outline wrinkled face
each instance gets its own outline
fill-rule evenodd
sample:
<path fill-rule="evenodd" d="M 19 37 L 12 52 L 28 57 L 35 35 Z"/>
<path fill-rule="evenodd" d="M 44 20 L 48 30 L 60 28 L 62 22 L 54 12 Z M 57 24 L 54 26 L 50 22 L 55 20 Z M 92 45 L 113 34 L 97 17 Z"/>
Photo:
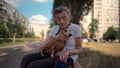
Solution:
<path fill-rule="evenodd" d="M 70 22 L 70 15 L 66 12 L 64 11 L 60 13 L 55 16 L 55 20 L 60 27 L 61 28 L 66 28 Z"/>

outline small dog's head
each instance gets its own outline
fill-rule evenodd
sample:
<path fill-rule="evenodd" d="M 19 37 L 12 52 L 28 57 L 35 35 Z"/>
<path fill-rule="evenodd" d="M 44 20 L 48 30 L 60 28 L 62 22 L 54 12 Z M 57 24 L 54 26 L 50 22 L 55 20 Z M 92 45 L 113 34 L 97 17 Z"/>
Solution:
<path fill-rule="evenodd" d="M 70 30 L 67 29 L 63 29 L 63 34 L 65 37 L 69 37 L 73 35 L 68 31 Z"/>

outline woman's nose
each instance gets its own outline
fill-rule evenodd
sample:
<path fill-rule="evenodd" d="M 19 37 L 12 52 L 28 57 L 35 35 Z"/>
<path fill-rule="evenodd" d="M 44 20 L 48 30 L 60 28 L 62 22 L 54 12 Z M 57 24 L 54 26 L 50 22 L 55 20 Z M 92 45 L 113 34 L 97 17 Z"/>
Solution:
<path fill-rule="evenodd" d="M 60 23 L 63 23 L 65 21 L 62 19 L 61 18 Z"/>

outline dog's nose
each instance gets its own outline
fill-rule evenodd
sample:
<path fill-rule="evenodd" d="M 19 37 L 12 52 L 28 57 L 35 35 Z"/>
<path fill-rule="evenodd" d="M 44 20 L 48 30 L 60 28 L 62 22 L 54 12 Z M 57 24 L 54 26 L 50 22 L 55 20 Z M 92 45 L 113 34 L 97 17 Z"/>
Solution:
<path fill-rule="evenodd" d="M 69 33 L 69 37 L 73 36 L 71 35 L 73 34 Z"/>

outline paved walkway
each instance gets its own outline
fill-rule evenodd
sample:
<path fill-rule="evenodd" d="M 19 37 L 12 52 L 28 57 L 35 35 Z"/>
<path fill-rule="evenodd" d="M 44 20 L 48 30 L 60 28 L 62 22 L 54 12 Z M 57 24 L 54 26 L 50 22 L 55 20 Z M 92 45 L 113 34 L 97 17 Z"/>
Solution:
<path fill-rule="evenodd" d="M 20 63 L 24 55 L 31 53 L 38 52 L 39 46 L 40 48 L 40 43 L 30 43 L 32 44 L 21 45 L 8 47 L 2 48 L 0 48 L 0 68 L 19 68 Z"/>

